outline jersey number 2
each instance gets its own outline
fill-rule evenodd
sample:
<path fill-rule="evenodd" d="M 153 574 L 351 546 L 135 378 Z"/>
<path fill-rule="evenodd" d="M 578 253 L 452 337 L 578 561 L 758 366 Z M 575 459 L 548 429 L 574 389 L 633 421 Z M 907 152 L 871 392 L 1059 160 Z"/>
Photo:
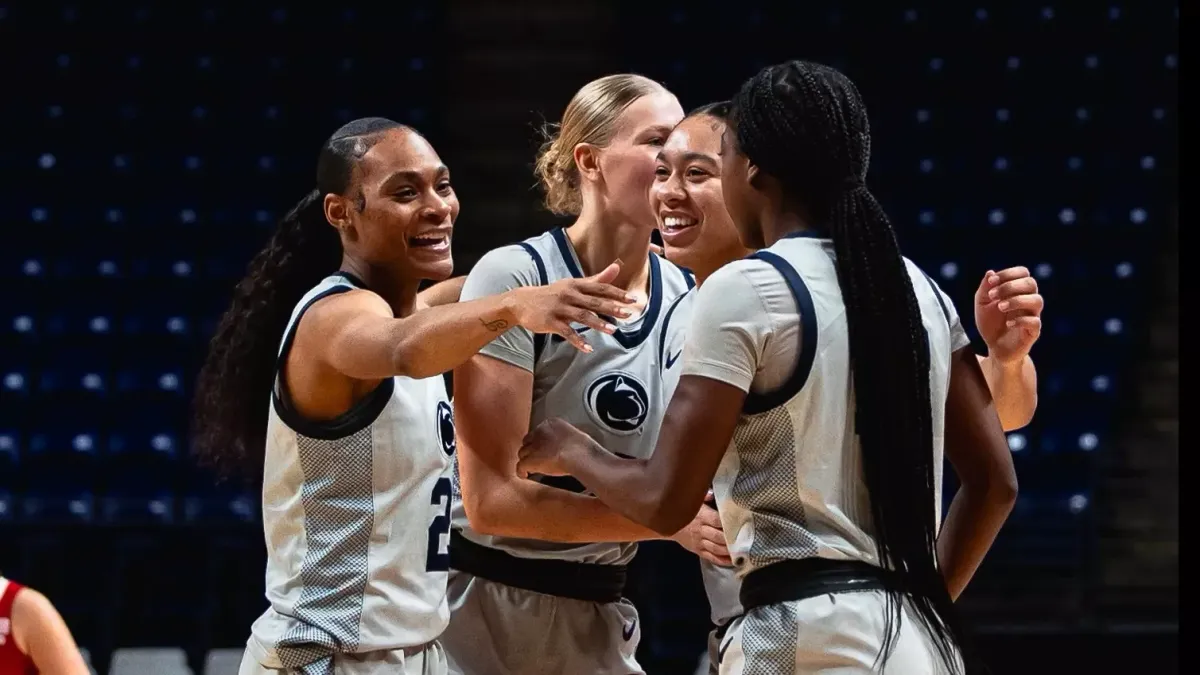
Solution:
<path fill-rule="evenodd" d="M 432 493 L 431 504 L 440 506 L 444 500 L 445 505 L 443 513 L 435 517 L 429 528 L 429 537 L 427 555 L 427 571 L 436 572 L 444 572 L 449 570 L 450 566 L 449 546 L 448 541 L 451 525 L 452 484 L 450 478 L 442 477 L 437 480 Z M 444 536 L 447 540 L 446 549 L 443 553 L 442 540 Z"/>

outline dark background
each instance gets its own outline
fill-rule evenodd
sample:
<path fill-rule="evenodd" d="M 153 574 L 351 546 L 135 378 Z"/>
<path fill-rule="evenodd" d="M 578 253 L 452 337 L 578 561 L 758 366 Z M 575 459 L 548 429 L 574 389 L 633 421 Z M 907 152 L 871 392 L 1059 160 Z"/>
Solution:
<path fill-rule="evenodd" d="M 243 646 L 250 623 L 262 610 L 263 547 L 256 490 L 215 483 L 187 460 L 187 403 L 208 335 L 246 263 L 284 211 L 312 187 L 316 150 L 333 129 L 355 116 L 385 115 L 423 130 L 450 166 L 463 207 L 454 242 L 458 271 L 464 274 L 485 250 L 540 232 L 556 221 L 540 208 L 531 168 L 539 122 L 557 117 L 576 88 L 600 74 L 634 70 L 665 82 L 688 108 L 728 96 L 758 67 L 797 56 L 839 66 L 857 82 L 870 109 L 875 144 L 869 182 L 895 221 L 903 249 L 938 280 L 968 317 L 974 287 L 986 269 L 1022 264 L 1034 271 L 1047 302 L 1043 336 L 1033 354 L 1040 371 L 1040 407 L 1032 425 L 1010 436 L 1022 492 L 1009 524 L 962 601 L 997 672 L 1169 672 L 1177 668 L 1178 596 L 1178 10 L 1174 2 L 783 2 L 427 1 L 332 6 L 244 3 L 0 2 L 0 122 L 6 131 L 0 151 L 0 570 L 49 594 L 102 671 L 115 647 L 182 646 L 198 669 L 206 649 Z M 650 673 L 690 673 L 704 644 L 708 612 L 694 559 L 669 542 L 644 546 L 630 593 L 643 613 L 642 663 Z"/>

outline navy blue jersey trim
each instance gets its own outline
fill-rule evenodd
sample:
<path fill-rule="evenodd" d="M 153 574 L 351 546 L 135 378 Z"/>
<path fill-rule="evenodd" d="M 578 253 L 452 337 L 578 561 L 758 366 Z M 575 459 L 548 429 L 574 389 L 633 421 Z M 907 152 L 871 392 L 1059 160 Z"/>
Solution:
<path fill-rule="evenodd" d="M 293 406 L 283 373 L 283 369 L 294 340 L 297 328 L 305 312 L 319 300 L 355 289 L 348 286 L 335 286 L 319 293 L 307 302 L 297 314 L 286 334 L 276 365 L 276 377 L 279 384 L 272 390 L 272 404 L 277 414 L 284 423 L 299 435 L 320 440 L 336 440 L 348 437 L 364 429 L 376 420 L 391 398 L 396 384 L 393 377 L 384 378 L 378 386 L 344 413 L 331 420 L 316 421 L 305 418 Z M 336 276 L 347 276 L 345 272 Z"/>
<path fill-rule="evenodd" d="M 936 283 L 922 269 L 921 272 L 927 282 L 930 286 L 936 299 L 937 299 L 947 323 L 950 324 L 951 320 L 950 312 Z"/>
<path fill-rule="evenodd" d="M 549 284 L 547 270 L 545 264 L 541 256 L 532 245 L 525 242 L 521 242 L 517 245 L 521 247 L 530 255 L 534 262 L 538 273 L 540 286 Z M 543 334 L 533 334 L 534 350 L 534 362 L 535 364 L 543 350 L 546 336 Z"/>
<path fill-rule="evenodd" d="M 796 302 L 801 322 L 800 338 L 801 342 L 801 349 L 795 369 L 784 385 L 777 390 L 766 394 L 748 393 L 742 411 L 749 415 L 762 413 L 785 404 L 802 390 L 811 372 L 815 357 L 818 338 L 818 329 L 814 305 L 810 293 L 801 277 L 789 263 L 781 257 L 768 251 L 760 251 L 748 257 L 764 261 L 774 267 L 784 278 Z"/>

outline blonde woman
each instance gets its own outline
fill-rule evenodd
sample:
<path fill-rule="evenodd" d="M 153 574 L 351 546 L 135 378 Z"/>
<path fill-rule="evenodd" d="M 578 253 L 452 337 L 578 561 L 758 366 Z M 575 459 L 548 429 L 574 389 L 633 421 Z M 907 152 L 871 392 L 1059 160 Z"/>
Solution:
<path fill-rule="evenodd" d="M 450 624 L 442 638 L 453 673 L 499 675 L 641 673 L 635 657 L 640 631 L 636 609 L 622 597 L 626 567 L 637 547 L 629 542 L 662 537 L 614 513 L 569 478 L 528 481 L 515 476 L 516 454 L 528 430 L 546 418 L 565 417 L 617 452 L 642 459 L 653 449 L 666 400 L 654 334 L 669 305 L 694 284 L 690 274 L 650 252 L 650 237 L 656 223 L 647 198 L 657 155 L 671 130 L 684 116 L 676 97 L 654 81 L 635 75 L 612 75 L 586 84 L 570 101 L 557 132 L 544 144 L 536 165 L 550 211 L 575 217 L 574 224 L 489 253 L 473 269 L 462 292 L 463 300 L 590 275 L 621 260 L 621 273 L 610 283 L 629 292 L 635 310 L 612 318 L 613 334 L 579 328 L 591 352 L 578 352 L 558 338 L 542 338 L 520 328 L 511 329 L 455 371 L 455 412 L 458 441 L 458 474 L 451 551 Z M 728 563 L 716 513 L 707 505 L 673 539 L 712 562 Z"/>

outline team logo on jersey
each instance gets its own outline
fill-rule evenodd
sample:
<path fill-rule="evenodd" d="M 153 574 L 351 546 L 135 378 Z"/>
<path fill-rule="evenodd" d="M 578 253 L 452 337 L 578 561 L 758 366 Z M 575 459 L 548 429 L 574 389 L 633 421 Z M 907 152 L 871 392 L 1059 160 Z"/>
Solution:
<path fill-rule="evenodd" d="M 625 373 L 613 373 L 602 376 L 593 382 L 586 391 L 585 402 L 590 415 L 598 422 L 608 429 L 619 434 L 630 434 L 640 430 L 649 412 L 649 399 L 645 386 L 635 378 Z"/>
<path fill-rule="evenodd" d="M 453 455 L 456 449 L 455 429 L 452 410 L 449 404 L 443 401 L 438 403 L 437 410 L 438 435 L 443 452 L 448 456 Z"/>

